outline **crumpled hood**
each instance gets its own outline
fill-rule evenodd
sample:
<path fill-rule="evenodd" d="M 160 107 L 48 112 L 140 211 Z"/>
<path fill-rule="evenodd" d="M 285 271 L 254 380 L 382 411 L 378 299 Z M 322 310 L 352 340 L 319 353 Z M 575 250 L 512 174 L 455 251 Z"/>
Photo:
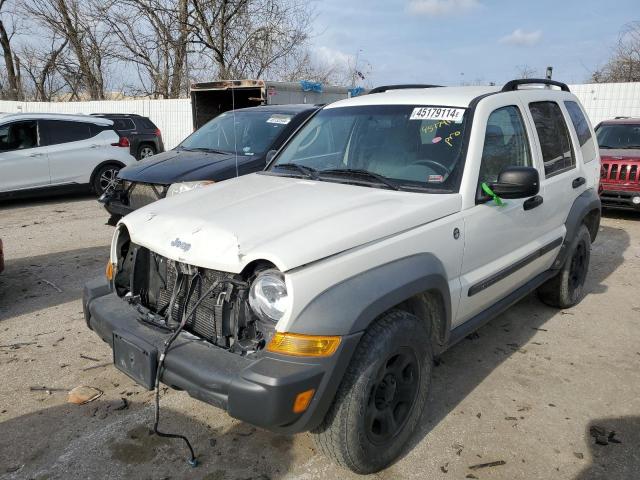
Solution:
<path fill-rule="evenodd" d="M 167 184 L 182 181 L 215 180 L 217 174 L 221 168 L 221 162 L 235 162 L 235 155 L 201 151 L 171 150 L 147 158 L 120 170 L 119 177 L 125 180 L 148 183 Z"/>
<path fill-rule="evenodd" d="M 461 209 L 460 194 L 432 194 L 401 192 L 368 187 L 259 174 L 251 174 L 219 183 L 153 203 L 126 216 L 121 222 L 127 226 L 132 241 L 164 256 L 189 264 L 217 270 L 238 273 L 251 261 L 259 259 L 269 260 L 281 270 L 285 271 L 382 238 L 387 237 L 452 214 Z"/>

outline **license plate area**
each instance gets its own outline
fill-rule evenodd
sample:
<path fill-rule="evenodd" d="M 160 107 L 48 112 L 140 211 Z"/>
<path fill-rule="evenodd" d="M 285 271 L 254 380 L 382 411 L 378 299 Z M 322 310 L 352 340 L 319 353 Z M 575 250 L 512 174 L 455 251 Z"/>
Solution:
<path fill-rule="evenodd" d="M 113 360 L 116 367 L 135 381 L 149 390 L 153 390 L 155 385 L 155 379 L 157 367 L 157 348 L 145 341 L 127 333 L 119 332 L 113 332 Z"/>

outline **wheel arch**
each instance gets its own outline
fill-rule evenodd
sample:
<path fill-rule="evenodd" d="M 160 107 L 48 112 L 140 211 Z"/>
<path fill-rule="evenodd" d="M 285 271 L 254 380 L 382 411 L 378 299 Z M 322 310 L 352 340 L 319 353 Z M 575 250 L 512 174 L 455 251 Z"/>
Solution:
<path fill-rule="evenodd" d="M 601 201 L 595 189 L 588 189 L 576 198 L 570 210 L 565 222 L 566 234 L 562 245 L 557 257 L 552 266 L 552 270 L 561 268 L 565 261 L 569 250 L 569 246 L 582 225 L 585 225 L 589 231 L 592 243 L 596 239 L 599 229 L 601 214 Z"/>
<path fill-rule="evenodd" d="M 116 165 L 120 167 L 120 168 L 124 168 L 126 165 L 120 161 L 112 159 L 110 159 L 102 162 L 96 166 L 94 168 L 91 174 L 89 183 L 93 186 L 94 181 L 97 173 L 102 167 L 109 165 Z"/>
<path fill-rule="evenodd" d="M 438 345 L 446 345 L 451 324 L 451 298 L 445 269 L 440 260 L 432 254 L 422 253 L 398 259 L 362 272 L 330 287 L 312 300 L 302 311 L 291 324 L 291 331 L 298 333 L 337 335 L 347 335 L 363 331 L 382 314 L 394 309 L 399 309 L 409 312 L 426 322 L 435 342 L 434 350 L 439 350 Z"/>

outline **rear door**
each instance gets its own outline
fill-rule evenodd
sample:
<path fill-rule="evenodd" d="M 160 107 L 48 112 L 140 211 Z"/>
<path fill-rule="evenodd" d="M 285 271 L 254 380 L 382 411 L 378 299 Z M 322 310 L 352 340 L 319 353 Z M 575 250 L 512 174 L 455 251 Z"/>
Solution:
<path fill-rule="evenodd" d="M 103 159 L 106 146 L 100 138 L 96 137 L 97 133 L 90 122 L 60 120 L 45 120 L 43 125 L 48 144 L 48 151 L 52 185 L 75 183 L 81 184 L 89 183 L 91 175 L 94 169 Z"/>
<path fill-rule="evenodd" d="M 0 125 L 0 191 L 9 191 L 44 187 L 50 185 L 50 174 L 46 147 L 41 143 L 40 129 L 37 120 L 26 120 Z"/>
<path fill-rule="evenodd" d="M 542 161 L 541 184 L 541 194 L 544 198 L 545 206 L 544 211 L 548 216 L 547 221 L 552 227 L 556 236 L 564 238 L 566 233 L 565 222 L 568 214 L 575 200 L 588 187 L 587 175 L 584 170 L 581 149 L 576 147 L 578 143 L 574 130 L 569 128 L 571 120 L 564 104 L 564 94 L 559 94 L 551 99 L 542 92 L 531 92 L 529 97 L 526 101 L 527 106 L 526 110 L 528 119 L 537 139 L 537 151 Z M 568 99 L 574 98 L 567 94 Z"/>

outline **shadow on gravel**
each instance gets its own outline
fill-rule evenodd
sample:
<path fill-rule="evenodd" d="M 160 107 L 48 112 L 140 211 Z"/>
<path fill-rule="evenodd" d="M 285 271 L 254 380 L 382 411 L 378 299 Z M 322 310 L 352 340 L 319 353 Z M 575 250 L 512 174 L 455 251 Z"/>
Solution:
<path fill-rule="evenodd" d="M 418 445 L 428 433 L 489 375 L 506 360 L 526 346 L 535 334 L 546 334 L 544 326 L 549 319 L 558 314 L 558 310 L 542 303 L 535 293 L 528 296 L 480 329 L 477 336 L 473 335 L 457 344 L 442 355 L 440 365 L 434 369 L 429 400 L 415 435 L 409 445 L 405 455 Z M 607 291 L 607 286 L 603 283 L 623 262 L 623 255 L 631 243 L 628 233 L 622 229 L 603 226 L 592 249 L 591 264 L 585 288 L 586 296 Z"/>
<path fill-rule="evenodd" d="M 640 221 L 640 210 L 636 211 L 611 209 L 607 208 L 603 208 L 602 212 L 602 216 L 608 218 L 625 220 L 634 221 Z"/>
<path fill-rule="evenodd" d="M 43 255 L 23 258 L 16 260 L 6 259 L 5 271 L 0 276 L 0 321 L 13 317 L 52 307 L 81 298 L 83 285 L 88 280 L 104 274 L 104 269 L 108 256 L 108 246 L 101 246 L 71 250 Z"/>
<path fill-rule="evenodd" d="M 292 463 L 292 437 L 267 433 L 238 422 L 226 430 L 218 430 L 184 415 L 180 412 L 165 407 L 162 412 L 161 428 L 165 431 L 187 433 L 200 463 L 195 469 L 187 464 L 188 453 L 182 441 L 162 438 L 152 434 L 150 430 L 153 412 L 151 408 L 144 408 L 139 404 L 132 404 L 128 410 L 116 411 L 118 402 L 97 401 L 81 406 L 66 404 L 19 417 L 0 423 L 0 479 L 46 479 L 63 478 L 67 480 L 94 478 L 178 479 L 183 478 L 210 480 L 252 479 L 256 480 L 279 479 L 287 473 Z"/>
<path fill-rule="evenodd" d="M 586 443 L 590 446 L 591 464 L 576 476 L 574 480 L 593 480 L 636 479 L 640 477 L 640 440 L 640 417 L 634 416 L 617 418 L 608 418 L 595 420 L 590 423 L 585 433 Z M 594 436 L 598 433 L 605 433 L 604 438 L 600 438 L 597 444 Z M 611 439 L 607 438 L 615 431 Z"/>
<path fill-rule="evenodd" d="M 80 191 L 48 193 L 39 195 L 33 194 L 8 198 L 0 198 L 0 211 L 21 208 L 40 206 L 50 204 L 79 202 L 91 199 L 96 199 L 96 195 L 88 191 L 80 190 Z"/>

